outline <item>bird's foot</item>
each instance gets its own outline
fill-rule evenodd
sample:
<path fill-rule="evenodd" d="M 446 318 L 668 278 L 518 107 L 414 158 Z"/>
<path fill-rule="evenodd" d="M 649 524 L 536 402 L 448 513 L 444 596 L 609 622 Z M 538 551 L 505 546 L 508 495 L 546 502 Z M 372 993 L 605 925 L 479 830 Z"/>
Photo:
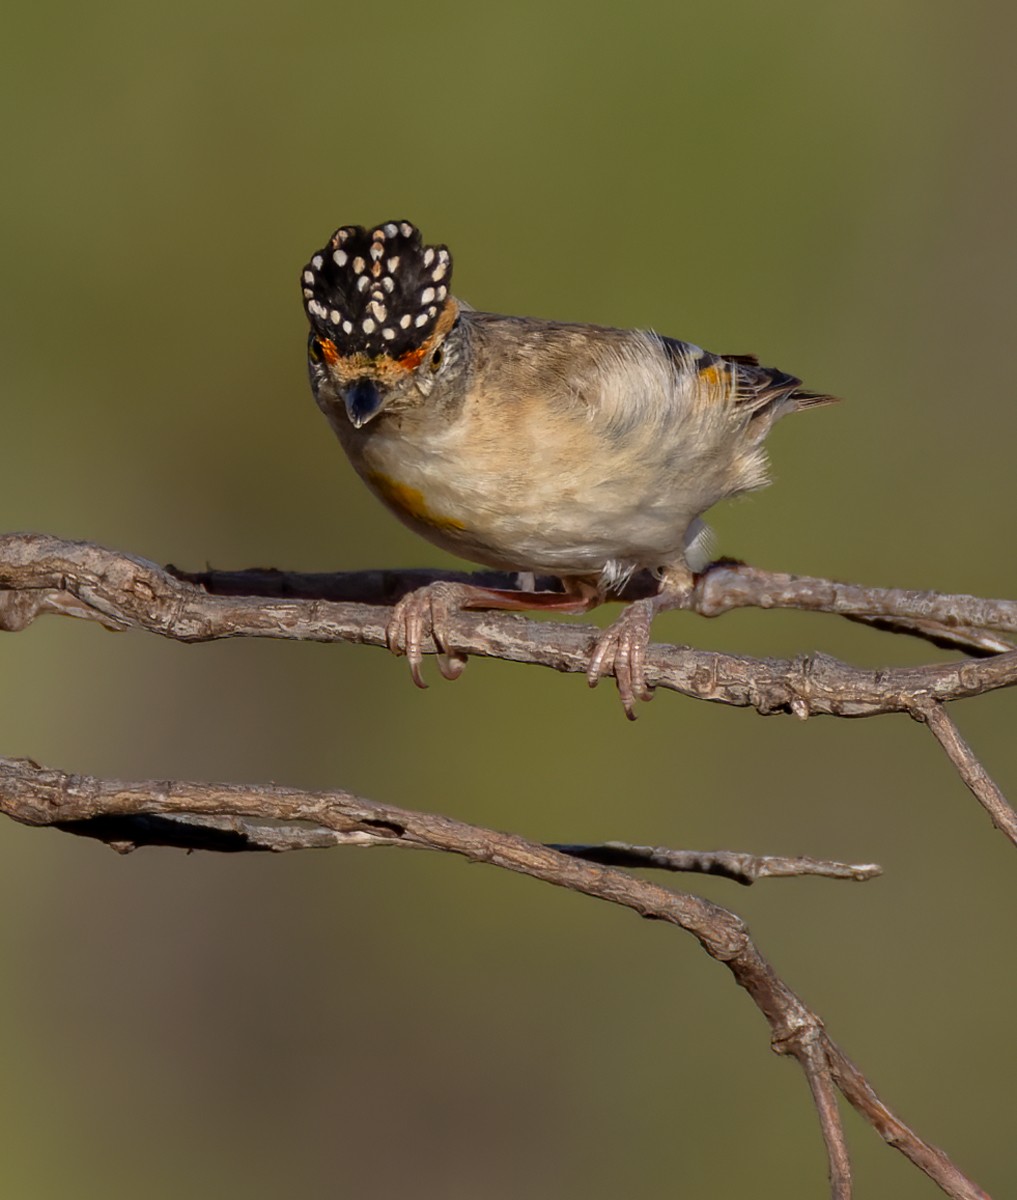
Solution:
<path fill-rule="evenodd" d="M 649 644 L 652 622 L 657 610 L 654 597 L 632 602 L 612 624 L 606 628 L 597 640 L 587 672 L 587 680 L 590 687 L 595 687 L 604 675 L 613 674 L 616 678 L 619 695 L 629 720 L 636 720 L 635 701 L 650 701 L 653 697 L 653 690 L 645 681 L 645 653 Z"/>
<path fill-rule="evenodd" d="M 630 721 L 637 719 L 636 701 L 650 701 L 655 693 L 646 681 L 645 660 L 653 620 L 657 613 L 665 609 L 681 607 L 689 596 L 693 581 L 691 572 L 675 571 L 665 576 L 658 595 L 631 602 L 616 620 L 601 633 L 594 647 L 587 673 L 589 687 L 595 687 L 604 675 L 613 674 L 626 715 Z"/>
<path fill-rule="evenodd" d="M 467 656 L 449 646 L 447 632 L 448 620 L 466 606 L 472 594 L 480 590 L 466 584 L 438 581 L 408 593 L 396 603 L 386 628 L 386 643 L 395 655 L 406 654 L 413 682 L 420 688 L 428 687 L 421 673 L 424 641 L 431 639 L 438 651 L 438 666 L 444 678 L 453 680 L 461 674 L 467 662 Z"/>
<path fill-rule="evenodd" d="M 457 679 L 467 664 L 467 655 L 450 644 L 447 629 L 450 620 L 463 609 L 520 611 L 543 610 L 572 612 L 585 611 L 588 603 L 566 593 L 500 590 L 484 588 L 466 583 L 437 581 L 407 594 L 397 602 L 386 627 L 386 639 L 389 649 L 397 655 L 406 654 L 414 683 L 421 688 L 427 687 L 421 671 L 425 641 L 432 640 L 437 651 L 439 669 L 445 679 Z"/>

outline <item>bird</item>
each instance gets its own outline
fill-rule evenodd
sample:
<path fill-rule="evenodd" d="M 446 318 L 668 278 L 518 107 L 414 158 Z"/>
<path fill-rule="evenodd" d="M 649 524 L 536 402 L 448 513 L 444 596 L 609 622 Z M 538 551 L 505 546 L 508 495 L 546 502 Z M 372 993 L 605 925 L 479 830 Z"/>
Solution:
<path fill-rule="evenodd" d="M 410 529 L 446 551 L 489 567 L 560 579 L 562 592 L 512 591 L 441 580 L 410 592 L 397 603 L 385 631 L 390 650 L 407 656 L 413 681 L 423 688 L 422 647 L 432 639 L 443 676 L 457 678 L 467 661 L 446 632 L 451 618 L 462 609 L 586 611 L 614 596 L 636 572 L 649 570 L 658 582 L 655 594 L 631 602 L 601 634 L 591 653 L 587 676 L 590 686 L 613 673 L 627 717 L 654 694 L 646 681 L 645 656 L 654 615 L 687 602 L 698 573 L 710 562 L 711 536 L 701 516 L 717 503 L 769 483 L 763 440 L 782 415 L 835 402 L 835 396 L 803 389 L 800 379 L 745 355 L 721 355 L 659 333 L 480 312 L 452 293 L 453 256 L 445 244 L 428 245 L 411 221 L 393 220 L 373 226 L 343 225 L 310 259 L 301 274 L 311 389 L 357 474 L 381 502 Z"/>

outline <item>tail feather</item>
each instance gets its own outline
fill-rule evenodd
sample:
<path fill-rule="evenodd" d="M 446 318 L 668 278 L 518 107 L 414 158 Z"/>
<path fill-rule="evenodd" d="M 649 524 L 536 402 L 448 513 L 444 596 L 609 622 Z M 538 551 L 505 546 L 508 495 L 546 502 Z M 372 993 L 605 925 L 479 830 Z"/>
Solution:
<path fill-rule="evenodd" d="M 795 411 L 835 403 L 839 399 L 829 394 L 803 389 L 799 378 L 781 370 L 760 365 L 753 355 L 726 355 L 722 358 L 732 365 L 736 377 L 739 402 L 751 411 L 753 419 L 766 416 L 775 418 L 788 411 Z"/>
<path fill-rule="evenodd" d="M 841 397 L 796 388 L 787 398 L 794 403 L 796 410 L 818 407 L 841 402 Z"/>

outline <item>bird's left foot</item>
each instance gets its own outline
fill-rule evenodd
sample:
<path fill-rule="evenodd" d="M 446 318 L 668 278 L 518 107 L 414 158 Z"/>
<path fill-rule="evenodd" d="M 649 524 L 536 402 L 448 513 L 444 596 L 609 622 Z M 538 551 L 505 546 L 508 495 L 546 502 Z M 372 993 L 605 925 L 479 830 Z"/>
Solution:
<path fill-rule="evenodd" d="M 654 694 L 645 677 L 645 659 L 653 620 L 657 613 L 665 609 L 681 607 L 690 593 L 694 578 L 689 571 L 666 576 L 657 595 L 632 602 L 611 625 L 606 628 L 596 642 L 587 672 L 587 680 L 590 687 L 595 687 L 604 675 L 611 674 L 615 676 L 622 705 L 629 720 L 637 719 L 636 701 L 650 701 Z"/>

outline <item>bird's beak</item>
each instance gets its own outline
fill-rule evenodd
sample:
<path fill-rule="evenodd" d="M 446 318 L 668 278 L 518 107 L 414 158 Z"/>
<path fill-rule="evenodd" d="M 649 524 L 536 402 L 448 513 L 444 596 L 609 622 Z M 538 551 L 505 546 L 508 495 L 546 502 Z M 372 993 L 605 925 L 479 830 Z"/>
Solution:
<path fill-rule="evenodd" d="M 377 415 L 383 405 L 383 394 L 374 380 L 367 378 L 361 378 L 354 381 L 345 392 L 345 405 L 348 416 L 355 428 L 360 428 Z"/>

